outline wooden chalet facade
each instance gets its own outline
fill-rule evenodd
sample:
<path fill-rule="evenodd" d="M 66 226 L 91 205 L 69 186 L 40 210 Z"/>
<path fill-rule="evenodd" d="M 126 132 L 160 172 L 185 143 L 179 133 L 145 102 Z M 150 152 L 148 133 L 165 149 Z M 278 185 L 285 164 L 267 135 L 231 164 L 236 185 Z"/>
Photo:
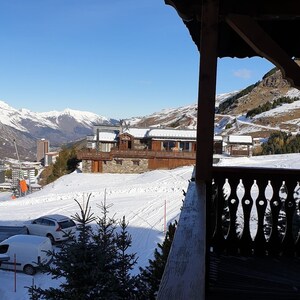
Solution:
<path fill-rule="evenodd" d="M 78 158 L 82 160 L 82 166 L 83 172 L 118 173 L 141 173 L 149 170 L 162 169 L 170 169 L 182 166 L 191 165 L 195 165 L 196 153 L 196 131 L 187 129 L 183 130 L 160 128 L 121 128 L 113 126 L 102 126 L 98 125 L 93 136 L 87 136 L 87 141 L 88 149 L 82 150 L 78 152 Z"/>
<path fill-rule="evenodd" d="M 158 300 L 172 299 L 181 300 L 210 300 L 214 299 L 273 300 L 300 299 L 300 233 L 299 223 L 295 225 L 295 217 L 299 215 L 300 204 L 299 193 L 300 170 L 260 168 L 222 167 L 213 166 L 213 144 L 217 64 L 219 58 L 228 57 L 244 58 L 258 56 L 267 59 L 280 69 L 284 77 L 296 88 L 300 88 L 300 67 L 295 63 L 294 58 L 300 57 L 300 44 L 291 33 L 300 30 L 300 0 L 277 1 L 263 0 L 242 1 L 238 0 L 165 0 L 165 3 L 173 7 L 187 28 L 199 52 L 200 60 L 198 106 L 196 165 L 194 174 L 188 189 L 157 297 Z M 251 211 L 256 213 L 256 232 L 253 237 L 250 233 Z M 237 207 L 242 207 L 242 217 L 241 231 L 237 232 Z M 266 234 L 263 223 L 268 216 L 270 232 Z M 285 217 L 282 226 L 283 231 L 279 231 L 279 220 L 282 213 Z M 237 194 L 242 184 L 244 193 Z M 254 196 L 253 187 L 257 190 Z M 266 193 L 271 189 L 272 193 Z"/>

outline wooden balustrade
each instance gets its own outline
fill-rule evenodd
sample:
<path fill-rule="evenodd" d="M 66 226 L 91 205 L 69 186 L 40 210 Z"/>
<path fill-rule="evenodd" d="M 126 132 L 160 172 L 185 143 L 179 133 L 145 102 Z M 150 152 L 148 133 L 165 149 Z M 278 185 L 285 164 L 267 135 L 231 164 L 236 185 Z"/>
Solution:
<path fill-rule="evenodd" d="M 111 160 L 111 157 L 110 152 L 101 152 L 94 150 L 82 150 L 77 152 L 77 157 L 78 159 L 95 160 Z"/>
<path fill-rule="evenodd" d="M 115 157 L 122 158 L 142 158 L 146 159 L 153 158 L 176 158 L 195 159 L 196 155 L 196 152 L 174 151 L 164 151 L 142 150 L 130 150 L 132 149 L 125 150 L 121 150 L 114 148 L 109 152 L 104 152 L 93 150 L 88 150 L 78 151 L 78 159 L 105 160 L 110 160 Z"/>
<path fill-rule="evenodd" d="M 300 222 L 299 212 L 300 188 L 299 184 L 300 178 L 300 174 L 299 170 L 284 169 L 233 167 L 213 167 L 213 177 L 212 192 L 208 197 L 209 201 L 207 206 L 208 220 L 207 226 L 208 232 L 208 243 L 214 252 L 220 253 L 264 256 L 268 255 L 285 256 L 296 256 L 300 257 L 300 240 L 299 236 Z"/>

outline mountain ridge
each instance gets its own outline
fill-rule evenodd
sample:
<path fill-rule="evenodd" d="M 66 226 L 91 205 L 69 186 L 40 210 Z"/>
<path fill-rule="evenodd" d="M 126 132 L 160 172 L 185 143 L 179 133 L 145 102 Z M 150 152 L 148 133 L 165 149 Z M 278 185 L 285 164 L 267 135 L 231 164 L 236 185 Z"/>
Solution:
<path fill-rule="evenodd" d="M 93 124 L 98 123 L 104 123 L 115 124 L 117 120 L 104 117 L 91 112 L 74 110 L 68 108 L 60 112 L 58 111 L 43 112 L 41 113 L 33 112 L 25 108 L 18 110 L 10 106 L 5 101 L 0 101 L 0 126 L 1 130 L 0 139 L 0 157 L 16 158 L 13 140 L 16 142 L 21 159 L 35 160 L 36 146 L 36 140 L 43 138 L 48 139 L 52 148 L 60 147 L 63 144 L 81 139 L 85 136 L 92 133 Z"/>
<path fill-rule="evenodd" d="M 216 96 L 215 134 L 226 135 L 230 134 L 251 135 L 255 137 L 268 137 L 274 130 L 281 130 L 294 133 L 300 130 L 300 99 L 300 91 L 291 87 L 289 83 L 283 79 L 280 71 L 275 68 L 264 75 L 262 79 L 254 84 L 247 87 L 243 90 L 222 94 Z M 42 138 L 49 139 L 51 148 L 59 147 L 64 144 L 81 140 L 92 133 L 93 124 L 117 124 L 118 120 L 100 116 L 92 112 L 75 110 L 68 108 L 62 111 L 53 111 L 41 113 L 32 112 L 25 108 L 18 110 L 11 107 L 5 101 L 0 101 L 0 157 L 16 158 L 13 141 L 16 140 L 21 158 L 35 160 L 36 140 Z M 143 117 L 133 117 L 125 120 L 130 126 L 143 127 L 153 126 L 196 129 L 197 123 L 197 103 L 181 107 L 165 109 Z M 274 107 L 268 112 L 263 112 L 251 117 L 246 117 L 247 112 L 268 102 L 272 103 L 281 97 L 295 98 L 296 102 L 283 104 L 279 107 Z"/>

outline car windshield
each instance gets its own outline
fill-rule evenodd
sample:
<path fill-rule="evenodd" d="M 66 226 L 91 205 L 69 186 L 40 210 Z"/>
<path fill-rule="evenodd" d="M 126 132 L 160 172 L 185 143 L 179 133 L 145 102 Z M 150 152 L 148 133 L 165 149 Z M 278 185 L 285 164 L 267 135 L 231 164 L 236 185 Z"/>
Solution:
<path fill-rule="evenodd" d="M 76 226 L 76 225 L 74 221 L 70 219 L 70 220 L 59 221 L 58 223 L 62 229 L 63 229 Z"/>

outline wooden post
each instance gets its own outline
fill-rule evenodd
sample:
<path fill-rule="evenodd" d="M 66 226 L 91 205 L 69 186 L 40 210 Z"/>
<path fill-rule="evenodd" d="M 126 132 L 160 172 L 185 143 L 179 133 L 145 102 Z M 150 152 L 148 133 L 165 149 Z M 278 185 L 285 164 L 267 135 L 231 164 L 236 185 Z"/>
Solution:
<path fill-rule="evenodd" d="M 207 237 L 211 236 L 211 229 L 206 219 L 209 215 L 210 207 L 210 202 L 206 200 L 211 196 L 212 188 L 212 176 L 213 154 L 214 128 L 215 106 L 217 67 L 218 29 L 219 0 L 202 0 L 201 32 L 200 43 L 200 61 L 199 80 L 198 101 L 197 124 L 197 141 L 196 164 L 195 181 L 196 179 L 197 190 L 201 190 L 201 197 L 197 199 L 204 210 L 204 215 L 203 219 L 205 226 L 205 230 L 202 237 L 204 240 L 204 258 L 203 256 L 204 275 L 201 289 L 202 289 L 201 299 L 205 299 L 205 297 L 208 281 L 207 267 L 209 264 Z"/>
<path fill-rule="evenodd" d="M 199 83 L 198 100 L 197 129 L 197 142 L 196 165 L 196 181 L 202 180 L 207 181 L 211 179 L 213 158 L 213 148 L 214 126 L 215 104 L 216 77 L 217 69 L 217 56 L 218 34 L 218 0 L 203 0 L 202 10 L 201 25 L 200 59 Z"/>
<path fill-rule="evenodd" d="M 164 206 L 164 234 L 166 235 L 167 230 L 166 219 L 166 201 L 165 199 Z"/>

